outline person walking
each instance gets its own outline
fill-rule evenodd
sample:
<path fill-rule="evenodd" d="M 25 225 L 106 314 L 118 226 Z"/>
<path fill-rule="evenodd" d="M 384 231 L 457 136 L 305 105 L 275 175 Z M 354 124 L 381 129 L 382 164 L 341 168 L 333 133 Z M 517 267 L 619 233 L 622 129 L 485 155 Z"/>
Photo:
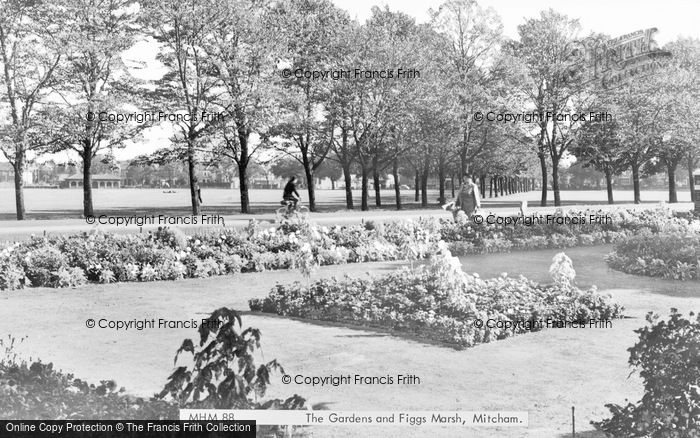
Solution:
<path fill-rule="evenodd" d="M 467 216 L 467 218 L 471 217 L 477 210 L 481 208 L 480 203 L 480 196 L 478 187 L 471 176 L 465 176 L 464 181 L 455 197 L 452 203 L 452 211 L 454 219 L 456 222 L 460 211 L 463 211 Z"/>

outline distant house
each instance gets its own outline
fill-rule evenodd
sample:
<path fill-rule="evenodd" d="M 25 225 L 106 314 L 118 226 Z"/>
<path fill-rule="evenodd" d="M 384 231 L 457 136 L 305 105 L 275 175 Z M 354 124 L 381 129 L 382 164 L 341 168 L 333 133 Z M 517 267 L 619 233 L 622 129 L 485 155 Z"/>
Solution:
<path fill-rule="evenodd" d="M 92 188 L 119 188 L 121 184 L 121 176 L 114 174 L 96 174 L 91 176 L 92 182 Z M 74 174 L 61 179 L 59 185 L 62 188 L 83 188 L 83 174 Z"/>

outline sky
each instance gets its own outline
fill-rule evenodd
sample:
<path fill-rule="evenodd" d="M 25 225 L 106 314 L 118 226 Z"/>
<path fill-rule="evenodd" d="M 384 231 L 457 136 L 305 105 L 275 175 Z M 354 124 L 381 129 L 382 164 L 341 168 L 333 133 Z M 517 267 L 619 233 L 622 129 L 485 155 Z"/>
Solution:
<path fill-rule="evenodd" d="M 637 30 L 655 27 L 659 30 L 654 36 L 659 46 L 680 36 L 693 37 L 700 37 L 700 29 L 697 24 L 697 19 L 700 15 L 700 0 L 589 0 L 571 1 L 539 0 L 477 0 L 481 6 L 493 8 L 502 20 L 504 34 L 511 38 L 517 38 L 517 26 L 529 18 L 537 17 L 542 10 L 552 8 L 571 17 L 579 19 L 583 28 L 583 35 L 593 31 L 607 34 L 614 38 Z M 387 6 L 392 10 L 402 11 L 416 18 L 419 23 L 429 21 L 429 9 L 437 9 L 443 0 L 332 0 L 337 6 L 348 11 L 351 17 L 363 22 L 371 15 L 371 9 L 374 5 Z M 130 159 L 138 155 L 150 153 L 169 144 L 169 128 L 158 127 L 146 134 L 146 140 L 137 144 L 131 143 L 123 149 L 114 151 L 116 158 L 120 160 Z M 126 53 L 124 57 L 127 64 L 130 60 L 146 63 L 147 68 L 136 74 L 145 79 L 160 77 L 163 71 L 155 60 L 157 49 L 156 44 L 141 42 Z M 58 161 L 66 160 L 69 156 L 55 156 Z"/>

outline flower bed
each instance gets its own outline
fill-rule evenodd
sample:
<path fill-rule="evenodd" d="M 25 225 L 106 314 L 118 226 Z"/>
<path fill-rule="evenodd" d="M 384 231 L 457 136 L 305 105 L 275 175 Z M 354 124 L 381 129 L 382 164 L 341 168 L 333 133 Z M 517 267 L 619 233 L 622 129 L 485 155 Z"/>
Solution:
<path fill-rule="evenodd" d="M 172 280 L 259 271 L 357 262 L 424 259 L 436 251 L 438 242 L 445 241 L 454 255 L 590 245 L 615 242 L 629 235 L 645 231 L 653 233 L 670 229 L 682 232 L 697 229 L 698 221 L 687 215 L 678 215 L 664 209 L 610 212 L 612 224 L 560 225 L 498 225 L 455 223 L 451 220 L 423 219 L 381 223 L 367 222 L 362 225 L 322 227 L 303 221 L 285 221 L 275 227 L 264 228 L 254 221 L 243 230 L 207 231 L 188 236 L 177 229 L 163 229 L 145 234 L 84 233 L 66 236 L 37 237 L 7 246 L 0 251 L 0 290 L 22 288 L 26 286 L 70 287 L 92 282 L 103 283 L 137 281 Z M 567 212 L 568 217 L 576 217 L 602 213 L 597 210 Z"/>
<path fill-rule="evenodd" d="M 612 210 L 570 210 L 565 213 L 553 213 L 548 220 L 546 214 L 541 221 L 532 221 L 526 225 L 520 223 L 516 225 L 477 223 L 471 222 L 458 224 L 448 220 L 442 220 L 440 230 L 441 239 L 449 243 L 452 254 L 461 255 L 477 253 L 504 252 L 515 250 L 549 249 L 614 243 L 628 236 L 644 231 L 655 233 L 670 229 L 682 232 L 698 229 L 699 221 L 692 213 L 676 213 L 668 209 L 660 207 L 652 210 L 632 210 L 628 209 Z M 589 221 L 590 216 L 599 217 L 610 217 L 609 221 L 598 223 Z M 587 223 L 571 224 L 572 219 L 585 218 Z"/>
<path fill-rule="evenodd" d="M 285 221 L 277 227 L 264 229 L 253 220 L 246 229 L 217 232 L 204 232 L 189 236 L 176 229 L 163 228 L 149 234 L 131 234 L 85 233 L 67 236 L 37 237 L 10 245 L 0 252 L 0 289 L 18 289 L 27 286 L 70 287 L 92 282 L 101 283 L 137 281 L 173 280 L 298 267 L 304 253 L 310 254 L 313 264 L 329 264 L 421 258 L 426 257 L 439 239 L 438 235 L 410 221 L 390 225 L 385 237 L 379 231 L 361 225 L 329 228 L 312 225 L 304 221 Z"/>
<path fill-rule="evenodd" d="M 308 285 L 297 282 L 291 285 L 277 285 L 265 299 L 250 299 L 250 310 L 303 318 L 334 321 L 387 328 L 463 347 L 467 347 L 553 326 L 561 322 L 587 323 L 592 319 L 609 319 L 621 317 L 622 308 L 594 289 L 580 291 L 572 282 L 574 274 L 570 259 L 561 253 L 556 256 L 552 271 L 555 284 L 545 286 L 534 283 L 523 277 L 511 278 L 504 274 L 499 278 L 484 280 L 463 272 L 458 259 L 443 249 L 426 265 L 414 270 L 406 268 L 382 277 L 323 279 Z"/>
<path fill-rule="evenodd" d="M 677 233 L 665 232 L 657 234 L 644 232 L 637 235 L 629 236 L 616 244 L 613 252 L 606 256 L 606 261 L 611 268 L 631 274 L 642 275 L 680 280 L 700 279 L 700 233 Z"/>

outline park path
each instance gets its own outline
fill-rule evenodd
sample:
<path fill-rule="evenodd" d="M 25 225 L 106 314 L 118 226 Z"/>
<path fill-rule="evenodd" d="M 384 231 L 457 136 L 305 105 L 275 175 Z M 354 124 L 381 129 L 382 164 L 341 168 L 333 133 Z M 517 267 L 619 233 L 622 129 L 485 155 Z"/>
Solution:
<path fill-rule="evenodd" d="M 631 318 L 615 321 L 612 329 L 547 330 L 459 351 L 382 332 L 259 314 L 245 314 L 243 324 L 261 329 L 264 359 L 277 358 L 288 374 L 312 376 L 351 374 L 382 376 L 389 374 L 416 374 L 421 380 L 421 385 L 315 387 L 284 383 L 276 376 L 268 396 L 284 397 L 297 393 L 326 408 L 337 410 L 528 410 L 531 422 L 527 429 L 484 429 L 426 428 L 359 429 L 347 426 L 318 429 L 315 436 L 349 437 L 358 435 L 392 437 L 415 436 L 562 436 L 570 430 L 570 407 L 576 406 L 578 431 L 590 430 L 589 421 L 606 415 L 605 402 L 623 403 L 626 397 L 635 402 L 641 395 L 641 385 L 636 375 L 628 379 L 627 350 L 637 340 L 633 330 L 644 325 L 644 316 L 649 309 L 666 315 L 671 306 L 684 312 L 700 309 L 700 292 L 697 283 L 682 283 L 635 277 L 607 270 L 602 259 L 610 247 L 566 249 L 574 262 L 580 285 L 595 283 L 612 293 Z M 272 285 L 302 279 L 298 272 L 280 271 L 225 277 L 165 282 L 100 285 L 60 290 L 39 288 L 0 294 L 0 335 L 28 336 L 20 351 L 53 363 L 58 367 L 92 383 L 111 378 L 135 395 L 150 395 L 160 389 L 173 368 L 173 355 L 184 338 L 197 336 L 194 330 L 174 329 L 117 331 L 85 327 L 86 318 L 120 320 L 160 318 L 172 320 L 200 319 L 221 305 L 246 310 L 248 298 L 265 296 Z M 556 251 L 549 250 L 462 258 L 466 270 L 487 277 L 506 271 L 545 282 L 550 259 Z M 322 267 L 316 276 L 389 272 L 401 263 L 372 263 Z"/>
<path fill-rule="evenodd" d="M 160 226 L 156 223 L 137 226 L 134 219 L 127 225 L 89 223 L 84 219 L 63 219 L 21 220 L 0 220 L 0 242 L 25 239 L 32 235 L 57 235 L 84 232 L 94 230 L 117 233 L 139 233 L 157 229 Z M 326 226 L 358 224 L 367 221 L 391 221 L 422 218 L 426 217 L 451 218 L 451 213 L 434 206 L 426 209 L 409 209 L 401 210 L 379 209 L 367 211 L 353 210 L 341 210 L 330 212 L 309 213 L 310 220 L 319 225 Z M 262 213 L 260 214 L 249 214 L 221 215 L 221 219 L 214 225 L 177 225 L 177 227 L 190 234 L 204 229 L 221 229 L 223 225 L 228 228 L 240 229 L 248 225 L 250 220 L 255 220 L 272 225 L 277 221 L 274 213 Z M 532 192 L 487 199 L 482 202 L 482 214 L 509 215 L 517 214 L 520 210 L 520 202 L 532 196 Z M 560 207 L 564 210 L 599 209 L 603 210 L 624 208 L 633 209 L 648 209 L 658 207 L 658 203 L 606 205 L 608 204 L 586 205 L 576 203 Z M 557 208 L 552 206 L 546 207 L 535 206 L 531 201 L 526 214 L 544 214 L 553 213 Z M 679 211 L 685 211 L 693 209 L 692 203 L 665 204 L 666 207 Z M 127 209 L 118 214 L 112 213 L 106 215 L 105 221 L 114 216 L 131 217 L 136 215 Z M 165 217 L 183 216 L 183 214 L 161 212 Z M 211 218 L 214 213 L 208 212 L 207 217 Z M 198 220 L 202 220 L 200 215 Z"/>

